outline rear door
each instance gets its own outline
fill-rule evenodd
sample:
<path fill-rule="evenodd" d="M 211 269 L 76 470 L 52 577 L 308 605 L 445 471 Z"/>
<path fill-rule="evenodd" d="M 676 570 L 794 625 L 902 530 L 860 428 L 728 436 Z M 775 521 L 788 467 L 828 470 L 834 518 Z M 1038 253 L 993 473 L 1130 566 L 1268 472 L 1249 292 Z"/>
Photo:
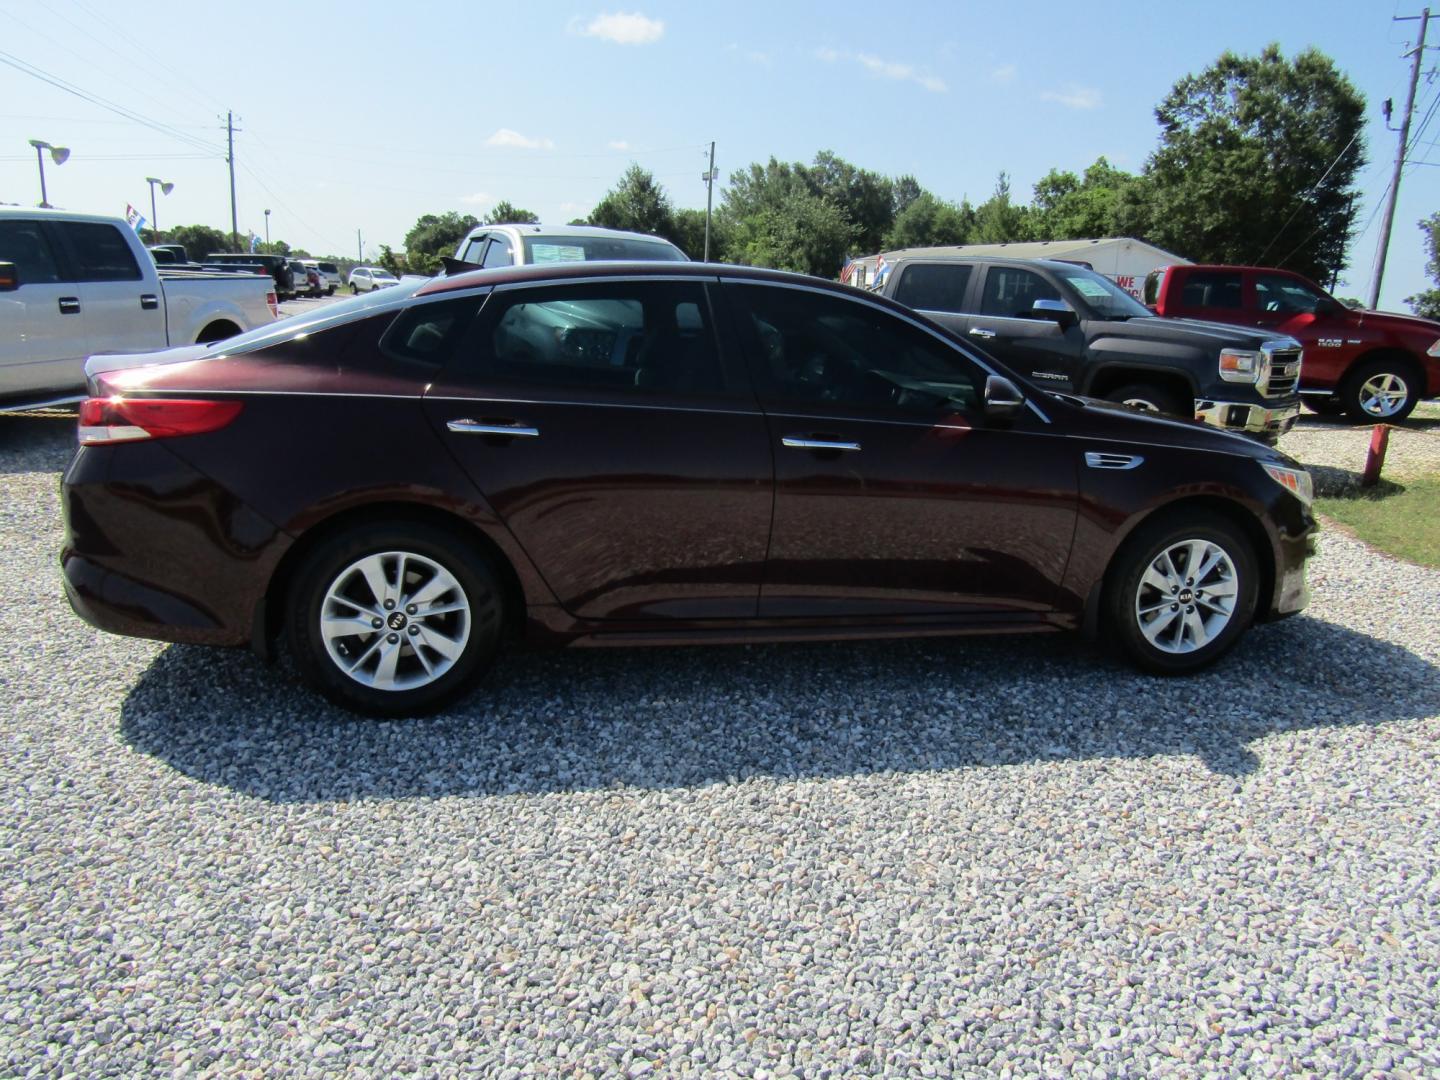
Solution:
<path fill-rule="evenodd" d="M 38 221 L 8 218 L 0 220 L 0 261 L 15 263 L 21 284 L 15 291 L 0 293 L 0 323 L 5 329 L 0 335 L 0 396 L 9 397 L 50 390 L 62 390 L 83 385 L 83 362 L 89 347 L 75 284 L 64 281 L 63 268 L 46 232 Z"/>
<path fill-rule="evenodd" d="M 470 334 L 426 396 L 425 407 L 434 427 L 526 551 L 566 611 L 579 618 L 598 620 L 690 620 L 755 616 L 773 500 L 773 467 L 764 418 L 713 312 L 712 286 L 699 279 L 652 279 L 501 287 L 491 295 Z"/>
<path fill-rule="evenodd" d="M 1063 329 L 1053 318 L 1035 315 L 1033 305 L 1036 300 L 1058 300 L 1073 306 L 1073 301 L 1037 271 L 1013 265 L 993 264 L 985 266 L 967 336 L 1022 376 L 1043 380 L 1043 384 L 1077 390 L 1077 375 L 1085 354 L 1085 332 L 1077 322 Z"/>
<path fill-rule="evenodd" d="M 166 317 L 155 272 L 147 279 L 120 227 L 109 223 L 59 220 L 46 222 L 47 230 L 65 251 L 69 278 L 74 280 L 91 353 L 131 353 L 155 351 L 167 347 Z"/>

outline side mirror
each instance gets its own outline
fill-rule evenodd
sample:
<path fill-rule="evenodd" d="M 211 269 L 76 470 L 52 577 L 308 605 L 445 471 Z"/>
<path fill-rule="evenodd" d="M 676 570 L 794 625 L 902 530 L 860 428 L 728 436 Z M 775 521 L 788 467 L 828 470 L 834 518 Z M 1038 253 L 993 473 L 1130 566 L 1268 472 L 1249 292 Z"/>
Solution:
<path fill-rule="evenodd" d="M 1034 301 L 1032 305 L 1032 312 L 1036 317 L 1052 319 L 1063 329 L 1076 324 L 1078 318 L 1073 308 L 1067 303 L 1061 300 L 1041 298 Z"/>
<path fill-rule="evenodd" d="M 1327 296 L 1319 299 L 1314 307 L 1314 314 L 1318 317 L 1332 317 L 1349 310 L 1337 300 Z"/>
<path fill-rule="evenodd" d="M 8 262 L 0 262 L 0 292 L 16 290 L 20 284 L 20 275 L 15 264 Z"/>
<path fill-rule="evenodd" d="M 991 375 L 987 377 L 984 389 L 984 412 L 987 417 L 999 419 L 1010 418 L 1017 414 L 1025 405 L 1025 397 L 1020 388 L 1008 378 L 996 375 Z"/>

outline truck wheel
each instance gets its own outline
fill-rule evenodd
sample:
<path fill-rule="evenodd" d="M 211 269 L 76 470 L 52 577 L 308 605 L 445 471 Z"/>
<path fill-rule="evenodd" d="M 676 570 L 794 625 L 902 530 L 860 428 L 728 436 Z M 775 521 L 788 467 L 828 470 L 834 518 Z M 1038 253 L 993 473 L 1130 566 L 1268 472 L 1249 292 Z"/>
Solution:
<path fill-rule="evenodd" d="M 1137 668 L 1160 674 L 1179 674 L 1194 671 L 1213 663 L 1229 650 L 1252 621 L 1258 589 L 1256 552 L 1240 530 L 1222 517 L 1191 512 L 1163 516 L 1142 525 L 1123 546 L 1112 565 L 1105 592 L 1103 615 L 1112 641 Z"/>
<path fill-rule="evenodd" d="M 1398 422 L 1408 416 L 1417 403 L 1419 387 L 1414 371 L 1405 363 L 1383 358 L 1356 367 L 1345 377 L 1339 397 L 1345 411 L 1351 418 L 1359 422 Z"/>
<path fill-rule="evenodd" d="M 490 666 L 498 650 L 503 623 L 501 589 L 487 561 L 450 532 L 421 524 L 400 523 L 363 526 L 324 540 L 298 567 L 289 592 L 286 631 L 298 667 L 305 680 L 336 704 L 355 711 L 380 716 L 411 716 L 435 710 L 462 694 Z"/>
<path fill-rule="evenodd" d="M 1119 387 L 1105 394 L 1106 400 L 1123 404 L 1141 411 L 1152 412 L 1184 417 L 1193 416 L 1193 409 L 1185 411 L 1177 395 L 1165 388 L 1157 385 L 1144 383 L 1135 383 Z"/>

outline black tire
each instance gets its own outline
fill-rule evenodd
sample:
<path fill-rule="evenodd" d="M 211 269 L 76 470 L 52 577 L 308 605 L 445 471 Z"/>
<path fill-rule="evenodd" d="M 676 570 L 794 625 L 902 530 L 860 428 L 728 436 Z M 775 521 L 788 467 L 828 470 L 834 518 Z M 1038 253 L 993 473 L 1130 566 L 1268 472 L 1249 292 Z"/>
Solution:
<path fill-rule="evenodd" d="M 359 289 L 357 285 L 353 281 L 350 285 L 350 289 L 353 295 L 358 295 Z"/>
<path fill-rule="evenodd" d="M 1345 413 L 1345 404 L 1337 397 L 1327 397 L 1323 398 L 1316 395 L 1306 395 L 1302 397 L 1302 402 L 1309 411 L 1322 416 L 1337 416 Z"/>
<path fill-rule="evenodd" d="M 1144 523 L 1122 546 L 1107 577 L 1102 616 L 1107 638 L 1136 668 L 1158 674 L 1182 674 L 1198 670 L 1215 662 L 1231 648 L 1254 619 L 1259 579 L 1257 557 L 1250 541 L 1237 526 L 1219 516 L 1180 511 Z M 1201 558 L 1203 575 L 1198 581 L 1190 574 L 1189 558 Z M 1225 560 L 1205 569 L 1216 548 L 1222 552 Z M 1155 582 L 1173 580 L 1169 588 L 1159 588 Z M 1196 634 L 1203 632 L 1208 640 L 1197 644 Z M 1228 602 L 1228 615 L 1220 617 Z M 1178 577 L 1168 573 L 1172 566 Z"/>
<path fill-rule="evenodd" d="M 1116 388 L 1105 395 L 1106 400 L 1131 406 L 1140 411 L 1155 412 L 1171 416 L 1194 417 L 1194 408 L 1186 409 L 1176 394 L 1171 390 L 1163 386 L 1147 383 L 1132 383 Z"/>
<path fill-rule="evenodd" d="M 502 592 L 489 561 L 462 540 L 444 529 L 416 523 L 362 525 L 321 542 L 297 567 L 287 599 L 286 634 L 298 667 L 307 682 L 336 705 L 367 715 L 393 717 L 421 715 L 438 709 L 466 692 L 491 665 L 499 649 L 504 622 Z M 376 597 L 369 575 L 357 566 L 370 558 L 378 561 L 387 589 L 402 575 L 422 611 L 407 610 L 405 589 L 397 590 L 399 599 Z M 337 629 L 347 621 L 358 628 L 352 633 L 323 633 L 321 620 L 328 615 Z M 459 600 L 468 610 L 424 615 L 423 607 L 454 605 Z M 430 582 L 449 583 L 434 597 L 423 595 Z M 367 628 L 377 617 L 385 621 L 376 629 Z M 351 656 L 357 676 L 346 673 Z"/>
<path fill-rule="evenodd" d="M 1342 383 L 1338 397 L 1346 414 L 1359 423 L 1393 423 L 1405 420 L 1417 404 L 1421 389 L 1421 382 L 1412 366 L 1401 360 L 1382 358 L 1358 365 L 1348 373 Z"/>

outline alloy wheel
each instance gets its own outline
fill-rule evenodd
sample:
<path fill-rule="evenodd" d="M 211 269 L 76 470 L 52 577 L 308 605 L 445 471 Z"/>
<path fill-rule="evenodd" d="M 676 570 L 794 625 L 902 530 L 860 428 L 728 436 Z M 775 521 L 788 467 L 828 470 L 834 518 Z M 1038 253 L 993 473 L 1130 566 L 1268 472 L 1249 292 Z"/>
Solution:
<path fill-rule="evenodd" d="M 1402 377 L 1392 372 L 1377 372 L 1364 381 L 1359 388 L 1358 399 L 1360 407 L 1367 415 L 1382 419 L 1392 417 L 1402 410 L 1409 395 L 1408 386 Z"/>
<path fill-rule="evenodd" d="M 1155 648 L 1168 654 L 1184 654 L 1200 649 L 1220 635 L 1234 616 L 1239 592 L 1239 582 L 1234 560 L 1226 550 L 1209 539 L 1185 539 L 1167 546 L 1153 559 L 1141 577 L 1134 599 L 1134 614 L 1141 634 Z"/>
<path fill-rule="evenodd" d="M 412 552 L 388 551 L 363 556 L 342 570 L 329 585 L 320 608 L 319 631 L 331 660 L 348 678 L 368 688 L 389 691 L 412 690 L 429 685 L 445 675 L 465 651 L 472 622 L 470 603 L 458 579 L 437 561 Z"/>

